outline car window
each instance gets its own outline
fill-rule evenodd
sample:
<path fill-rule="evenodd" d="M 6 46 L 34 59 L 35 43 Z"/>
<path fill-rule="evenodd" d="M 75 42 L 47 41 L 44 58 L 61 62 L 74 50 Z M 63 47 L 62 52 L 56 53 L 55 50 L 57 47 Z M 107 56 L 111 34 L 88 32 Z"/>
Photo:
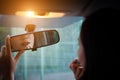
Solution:
<path fill-rule="evenodd" d="M 83 18 L 79 18 L 81 19 L 77 21 L 72 24 L 66 26 L 61 28 L 37 28 L 38 31 L 43 30 L 47 30 L 54 29 L 58 31 L 60 36 L 60 42 L 56 44 L 45 47 L 39 48 L 38 47 L 37 51 L 33 51 L 29 50 L 25 51 L 21 58 L 20 59 L 18 64 L 17 67 L 15 74 L 15 80 L 74 80 L 74 77 L 72 72 L 69 68 L 69 64 L 77 55 L 78 43 L 78 39 L 81 25 L 83 21 Z M 20 34 L 24 32 L 24 28 L 12 27 L 9 28 L 7 27 L 0 26 L 0 46 L 4 44 L 4 40 L 7 34 L 13 35 Z M 11 54 L 13 54 L 14 57 L 16 54 L 16 52 L 15 52 Z"/>

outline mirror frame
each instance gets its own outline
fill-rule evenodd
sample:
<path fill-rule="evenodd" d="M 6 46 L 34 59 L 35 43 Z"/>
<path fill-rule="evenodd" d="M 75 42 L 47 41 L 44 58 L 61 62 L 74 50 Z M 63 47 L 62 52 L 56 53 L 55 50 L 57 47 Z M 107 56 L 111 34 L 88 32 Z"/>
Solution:
<path fill-rule="evenodd" d="M 11 36 L 10 38 L 23 35 L 30 34 L 32 34 L 40 32 L 53 31 L 57 32 L 58 36 L 58 41 L 55 43 L 47 45 L 42 46 L 36 48 L 32 47 L 34 48 L 24 49 L 25 50 L 29 50 L 36 51 L 37 49 L 38 48 L 44 47 L 56 44 L 57 43 L 60 41 L 60 36 L 57 30 L 42 30 L 44 31 L 39 31 L 26 33 L 17 35 Z M 15 50 L 13 51 L 12 49 L 12 45 L 11 48 L 12 52 L 20 51 L 19 50 Z M 11 43 L 11 38 L 10 41 Z"/>

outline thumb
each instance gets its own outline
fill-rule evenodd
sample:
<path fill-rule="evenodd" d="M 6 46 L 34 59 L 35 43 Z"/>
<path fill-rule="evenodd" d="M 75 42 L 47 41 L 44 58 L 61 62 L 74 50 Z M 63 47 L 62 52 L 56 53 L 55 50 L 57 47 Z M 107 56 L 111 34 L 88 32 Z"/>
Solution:
<path fill-rule="evenodd" d="M 82 67 L 78 67 L 76 72 L 75 76 L 77 80 L 80 79 L 80 78 L 83 73 L 83 67 L 81 66 Z"/>
<path fill-rule="evenodd" d="M 22 54 L 23 52 L 24 54 L 24 50 L 20 50 L 22 51 L 19 51 L 15 57 L 15 59 L 16 63 L 17 63 Z"/>

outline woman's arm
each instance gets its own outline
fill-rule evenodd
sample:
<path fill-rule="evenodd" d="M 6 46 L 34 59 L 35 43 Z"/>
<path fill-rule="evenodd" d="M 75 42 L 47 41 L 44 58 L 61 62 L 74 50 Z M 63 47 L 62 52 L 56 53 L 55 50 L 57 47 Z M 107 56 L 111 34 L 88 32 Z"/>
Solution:
<path fill-rule="evenodd" d="M 19 51 L 17 55 L 14 57 L 12 55 L 11 49 L 10 38 L 8 35 L 5 42 L 5 46 L 3 46 L 1 47 L 0 60 L 0 75 L 2 79 L 3 80 L 14 80 L 14 74 L 16 67 L 16 65 L 19 59 L 23 52 L 23 50 Z"/>

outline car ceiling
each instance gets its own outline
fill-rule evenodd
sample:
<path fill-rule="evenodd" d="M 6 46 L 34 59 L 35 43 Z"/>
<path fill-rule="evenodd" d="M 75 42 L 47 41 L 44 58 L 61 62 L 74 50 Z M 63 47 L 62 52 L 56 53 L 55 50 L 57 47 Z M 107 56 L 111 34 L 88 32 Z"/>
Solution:
<path fill-rule="evenodd" d="M 12 14 L 16 12 L 16 11 L 20 11 L 20 10 L 22 11 L 30 9 L 38 12 L 54 11 L 55 12 L 69 12 L 71 13 L 67 15 L 78 15 L 78 14 L 81 9 L 81 12 L 84 8 L 84 5 L 85 7 L 87 3 L 88 5 L 89 1 L 87 0 L 0 0 L 0 14 Z"/>
<path fill-rule="evenodd" d="M 53 24 L 56 25 L 61 25 L 60 27 L 61 27 L 72 24 L 73 23 L 80 20 L 80 19 L 82 19 L 77 17 L 81 16 L 85 17 L 89 15 L 95 11 L 101 8 L 105 8 L 109 7 L 116 8 L 120 8 L 120 1 L 118 0 L 0 0 L 0 25 L 10 26 L 10 23 L 11 20 L 17 19 L 19 22 L 21 18 L 19 17 L 18 16 L 18 20 L 16 16 L 15 15 L 13 19 L 8 19 L 8 18 L 13 16 L 16 11 L 22 11 L 22 10 L 24 11 L 29 9 L 39 12 L 47 12 L 51 11 L 56 12 L 67 12 L 67 13 L 64 18 L 57 18 L 56 19 L 55 21 L 53 20 L 45 19 L 49 21 L 47 22 L 52 24 L 52 22 L 51 21 L 55 22 Z M 62 22 L 63 20 L 64 19 L 68 21 L 66 24 Z M 35 21 L 42 21 L 41 19 L 37 20 L 39 19 L 34 19 Z M 8 21 L 6 24 L 5 23 L 6 19 Z M 11 16 L 4 16 L 6 15 L 13 15 Z M 48 25 L 41 25 L 44 26 L 50 26 Z M 74 19 L 70 19 L 70 17 L 72 18 Z M 62 25 L 63 23 L 65 25 Z M 43 21 L 45 20 L 44 18 Z M 41 23 L 43 22 L 39 22 Z M 18 24 L 17 26 L 19 26 Z M 7 24 L 8 23 L 9 23 L 9 24 Z M 58 24 L 55 24 L 56 23 Z"/>
<path fill-rule="evenodd" d="M 120 0 L 0 0 L 0 14 L 12 14 L 16 11 L 25 10 L 31 9 L 39 12 L 52 11 L 60 12 L 59 11 L 65 12 L 69 12 L 71 13 L 67 15 L 74 15 L 74 16 L 78 15 L 82 15 L 86 16 L 87 15 L 93 11 L 99 8 L 110 7 L 120 8 Z"/>

